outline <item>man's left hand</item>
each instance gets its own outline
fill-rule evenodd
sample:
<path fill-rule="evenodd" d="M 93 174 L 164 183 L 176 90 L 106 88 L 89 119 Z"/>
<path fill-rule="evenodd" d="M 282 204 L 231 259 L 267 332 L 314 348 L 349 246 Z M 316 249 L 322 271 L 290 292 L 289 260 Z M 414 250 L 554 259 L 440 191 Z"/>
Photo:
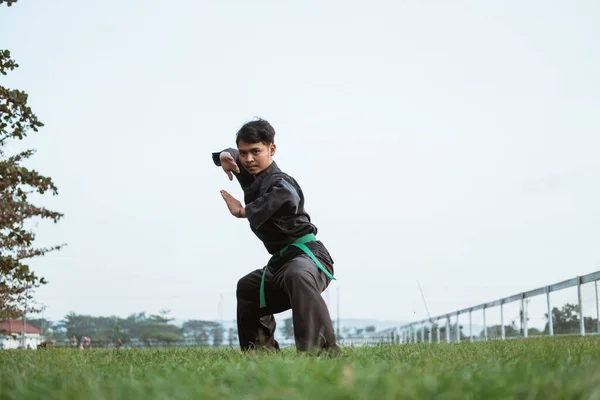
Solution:
<path fill-rule="evenodd" d="M 221 194 L 231 214 L 236 217 L 241 218 L 245 217 L 245 210 L 241 202 L 234 197 L 225 190 L 221 190 Z"/>

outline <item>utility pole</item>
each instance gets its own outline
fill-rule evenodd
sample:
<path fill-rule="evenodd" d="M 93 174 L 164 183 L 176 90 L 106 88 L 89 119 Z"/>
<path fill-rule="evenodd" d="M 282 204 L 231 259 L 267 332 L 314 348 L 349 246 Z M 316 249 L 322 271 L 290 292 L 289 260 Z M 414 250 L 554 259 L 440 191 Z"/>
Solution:
<path fill-rule="evenodd" d="M 23 349 L 26 349 L 26 335 L 25 337 L 26 331 L 26 318 L 28 304 L 28 300 L 27 295 L 28 295 L 28 291 L 26 289 L 25 294 L 25 308 L 23 316 L 22 338 L 22 345 Z"/>
<path fill-rule="evenodd" d="M 225 334 L 225 330 L 223 322 L 223 294 L 219 292 L 219 304 L 218 308 L 219 320 L 220 325 L 218 328 L 221 337 L 224 342 Z"/>
<path fill-rule="evenodd" d="M 218 310 L 221 326 L 223 326 L 223 295 L 224 294 L 220 293 L 220 297 Z"/>
<path fill-rule="evenodd" d="M 340 336 L 340 290 L 338 286 L 337 291 L 337 311 L 336 336 L 337 336 L 336 339 L 339 340 Z"/>

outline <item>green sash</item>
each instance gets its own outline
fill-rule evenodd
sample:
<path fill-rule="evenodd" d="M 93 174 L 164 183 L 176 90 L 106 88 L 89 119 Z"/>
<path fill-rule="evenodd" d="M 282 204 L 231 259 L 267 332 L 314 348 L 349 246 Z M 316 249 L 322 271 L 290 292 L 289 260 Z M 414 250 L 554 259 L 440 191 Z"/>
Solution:
<path fill-rule="evenodd" d="M 290 246 L 294 246 L 300 249 L 306 253 L 316 264 L 330 279 L 335 280 L 335 279 L 323 266 L 320 261 L 316 258 L 312 252 L 305 244 L 305 243 L 317 240 L 316 237 L 313 233 L 302 236 L 292 243 L 286 246 L 279 251 L 279 255 L 281 256 L 287 251 Z M 264 290 L 264 285 L 265 277 L 268 265 L 264 267 L 260 287 L 260 308 L 266 308 L 266 302 Z"/>

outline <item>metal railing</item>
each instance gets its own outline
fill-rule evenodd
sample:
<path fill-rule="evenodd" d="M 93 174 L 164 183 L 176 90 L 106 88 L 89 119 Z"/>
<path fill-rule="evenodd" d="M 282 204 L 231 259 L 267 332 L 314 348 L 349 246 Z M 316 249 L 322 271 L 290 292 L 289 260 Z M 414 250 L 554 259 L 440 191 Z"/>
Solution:
<path fill-rule="evenodd" d="M 472 315 L 474 311 L 483 310 L 483 340 L 488 340 L 488 327 L 486 321 L 486 310 L 499 306 L 500 310 L 501 339 L 507 339 L 504 320 L 504 305 L 520 301 L 522 316 L 521 320 L 523 337 L 527 338 L 529 335 L 526 300 L 534 297 L 545 295 L 546 299 L 548 336 L 555 336 L 554 332 L 550 294 L 571 287 L 577 287 L 579 326 L 579 335 L 586 336 L 582 296 L 582 285 L 588 283 L 594 283 L 595 289 L 597 330 L 596 334 L 600 334 L 600 310 L 598 300 L 598 280 L 600 280 L 600 271 L 580 276 L 557 283 L 486 303 L 411 323 L 372 334 L 372 338 L 377 339 L 381 342 L 402 343 L 416 343 L 420 341 L 425 342 L 427 333 L 429 343 L 433 343 L 433 332 L 436 331 L 436 342 L 441 342 L 441 331 L 445 329 L 445 342 L 452 342 L 451 329 L 456 342 L 461 342 L 460 316 L 469 313 L 469 341 L 475 340 L 472 330 Z M 439 322 L 445 320 L 445 326 L 441 326 Z M 451 317 L 455 317 L 455 322 L 451 324 Z"/>

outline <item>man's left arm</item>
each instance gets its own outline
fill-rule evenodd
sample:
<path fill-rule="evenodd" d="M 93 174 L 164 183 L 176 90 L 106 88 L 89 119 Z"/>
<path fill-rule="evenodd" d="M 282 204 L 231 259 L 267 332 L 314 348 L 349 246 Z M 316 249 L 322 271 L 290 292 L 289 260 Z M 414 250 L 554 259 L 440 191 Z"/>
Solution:
<path fill-rule="evenodd" d="M 250 224 L 255 230 L 263 224 L 279 210 L 293 214 L 297 212 L 300 202 L 300 197 L 294 185 L 288 181 L 283 176 L 275 180 L 264 194 L 247 205 L 244 210 L 245 217 L 248 218 Z"/>

